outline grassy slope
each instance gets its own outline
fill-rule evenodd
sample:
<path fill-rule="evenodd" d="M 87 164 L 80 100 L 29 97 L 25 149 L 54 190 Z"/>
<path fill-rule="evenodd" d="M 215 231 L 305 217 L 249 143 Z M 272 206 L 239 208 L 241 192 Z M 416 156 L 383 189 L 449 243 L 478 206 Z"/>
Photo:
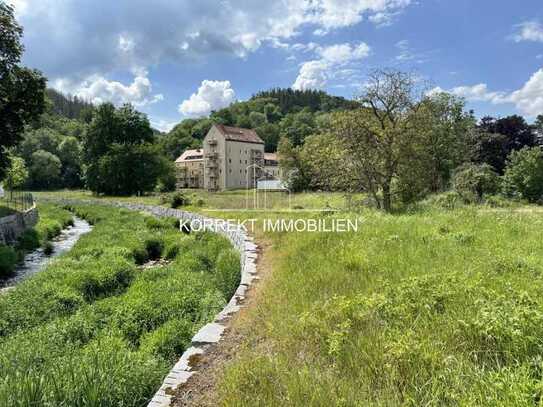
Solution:
<path fill-rule="evenodd" d="M 239 280 L 239 257 L 224 238 L 206 234 L 181 235 L 171 220 L 161 221 L 133 212 L 105 207 L 80 206 L 75 208 L 78 214 L 95 224 L 93 231 L 82 237 L 72 250 L 51 264 L 42 272 L 0 297 L 0 405 L 21 406 L 33 405 L 138 406 L 144 404 L 154 392 L 171 366 L 190 341 L 194 332 L 216 314 L 231 296 Z M 136 265 L 161 255 L 171 261 L 167 266 L 138 269 Z"/>
<path fill-rule="evenodd" d="M 367 212 L 361 232 L 348 234 L 275 234 L 267 236 L 273 241 L 274 268 L 253 309 L 240 328 L 247 336 L 235 360 L 227 367 L 219 387 L 221 404 L 230 406 L 307 405 L 535 405 L 540 400 L 543 342 L 543 264 L 541 232 L 543 220 L 538 213 L 484 212 L 475 208 L 397 216 Z"/>

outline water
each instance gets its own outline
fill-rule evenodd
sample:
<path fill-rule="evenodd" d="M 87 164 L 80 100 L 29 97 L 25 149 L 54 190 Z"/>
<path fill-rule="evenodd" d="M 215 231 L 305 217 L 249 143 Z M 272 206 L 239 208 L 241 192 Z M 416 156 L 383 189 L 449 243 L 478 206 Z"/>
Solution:
<path fill-rule="evenodd" d="M 1 291 L 11 288 L 27 278 L 43 270 L 51 260 L 65 253 L 71 249 L 79 239 L 83 235 L 91 231 L 92 227 L 89 223 L 77 217 L 74 217 L 74 225 L 63 230 L 60 235 L 55 238 L 51 241 L 53 248 L 52 254 L 46 255 L 41 247 L 25 255 L 24 260 L 15 270 L 14 276 L 1 282 L 0 281 Z"/>

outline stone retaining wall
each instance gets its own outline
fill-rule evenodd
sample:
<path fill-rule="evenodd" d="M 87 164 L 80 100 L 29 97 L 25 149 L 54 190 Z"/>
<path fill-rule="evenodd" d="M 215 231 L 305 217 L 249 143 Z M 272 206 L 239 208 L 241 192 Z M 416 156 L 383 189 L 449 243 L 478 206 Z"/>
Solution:
<path fill-rule="evenodd" d="M 24 232 L 26 230 L 33 227 L 37 224 L 39 217 L 38 210 L 35 206 L 24 212 L 20 212 L 0 218 L 0 244 L 8 245 L 12 245 L 16 243 L 18 239 Z"/>
<path fill-rule="evenodd" d="M 165 407 L 170 405 L 175 389 L 186 382 L 198 368 L 191 363 L 199 356 L 206 353 L 210 347 L 219 342 L 231 316 L 241 309 L 248 289 L 257 277 L 257 269 L 256 265 L 257 255 L 257 247 L 242 227 L 225 224 L 204 216 L 185 211 L 157 206 L 121 202 L 80 200 L 54 200 L 57 202 L 69 205 L 84 204 L 98 204 L 125 208 L 130 210 L 146 212 L 158 217 L 171 217 L 179 219 L 181 223 L 195 221 L 203 225 L 208 230 L 225 236 L 240 254 L 241 270 L 241 280 L 237 290 L 225 308 L 215 317 L 214 321 L 201 328 L 192 339 L 191 345 L 184 353 L 165 378 L 161 386 L 147 406 L 151 407 Z"/>

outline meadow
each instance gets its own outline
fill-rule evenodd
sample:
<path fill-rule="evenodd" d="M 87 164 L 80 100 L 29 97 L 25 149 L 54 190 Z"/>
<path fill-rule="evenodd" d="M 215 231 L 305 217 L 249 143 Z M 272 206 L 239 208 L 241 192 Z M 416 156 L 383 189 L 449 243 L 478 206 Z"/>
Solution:
<path fill-rule="evenodd" d="M 214 216 L 233 218 L 357 218 L 363 221 L 357 233 L 267 233 L 255 229 L 256 240 L 265 245 L 269 262 L 250 307 L 234 322 L 233 329 L 240 340 L 230 360 L 216 372 L 217 387 L 198 400 L 201 405 L 246 406 L 419 406 L 540 405 L 543 373 L 543 242 L 540 237 L 543 221 L 540 208 L 500 199 L 487 199 L 488 205 L 464 205 L 443 194 L 395 214 L 385 214 L 373 209 L 343 210 L 339 212 L 296 210 L 288 212 L 279 203 L 275 212 L 231 211 L 233 200 L 241 206 L 245 200 L 241 192 L 210 195 L 192 191 L 192 198 L 207 200 L 204 205 L 191 205 L 189 209 L 205 213 L 209 209 L 215 210 Z M 323 194 L 302 194 L 296 198 L 310 208 L 341 207 L 343 197 Z M 160 202 L 160 197 L 146 197 L 141 199 Z"/>
<path fill-rule="evenodd" d="M 543 361 L 543 244 L 541 237 L 543 221 L 537 209 L 511 210 L 476 206 L 447 209 L 427 206 L 409 213 L 389 215 L 372 210 L 327 216 L 362 218 L 363 224 L 357 233 L 257 233 L 259 240 L 269 242 L 271 269 L 260 288 L 253 307 L 237 323 L 236 328 L 244 340 L 219 375 L 216 393 L 206 398 L 209 405 L 238 406 L 384 406 L 503 405 L 528 406 L 541 405 Z"/>
<path fill-rule="evenodd" d="M 0 406 L 142 406 L 150 399 L 175 361 L 188 345 L 194 333 L 217 314 L 231 297 L 239 282 L 239 256 L 226 239 L 207 233 L 181 234 L 175 219 L 157 219 L 141 213 L 103 206 L 83 205 L 59 210 L 69 210 L 93 224 L 93 230 L 81 238 L 72 250 L 54 261 L 45 269 L 0 297 Z"/>

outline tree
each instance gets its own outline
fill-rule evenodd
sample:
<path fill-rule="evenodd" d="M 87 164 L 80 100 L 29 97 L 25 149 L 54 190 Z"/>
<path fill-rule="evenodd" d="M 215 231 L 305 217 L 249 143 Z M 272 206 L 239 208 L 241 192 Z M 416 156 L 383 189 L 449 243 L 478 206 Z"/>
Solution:
<path fill-rule="evenodd" d="M 441 191 L 447 188 L 455 168 L 462 164 L 471 160 L 474 150 L 474 143 L 473 130 L 475 126 L 475 119 L 472 113 L 465 111 L 465 101 L 447 93 L 441 93 L 424 99 L 418 109 L 415 116 L 416 131 L 414 135 L 416 139 L 415 147 L 409 156 L 404 161 L 411 169 L 415 165 L 422 165 L 423 173 L 419 173 L 425 180 L 427 190 L 433 193 Z M 410 174 L 410 170 L 404 167 L 403 174 Z"/>
<path fill-rule="evenodd" d="M 470 163 L 460 166 L 455 172 L 453 180 L 453 185 L 454 189 L 466 202 L 470 203 L 481 202 L 485 194 L 494 194 L 499 191 L 500 183 L 498 175 L 490 165 L 486 164 L 479 165 Z"/>
<path fill-rule="evenodd" d="M 539 202 L 543 197 L 543 149 L 539 147 L 530 148 L 526 147 L 520 150 L 512 152 L 508 159 L 504 177 L 504 191 L 507 195 L 526 199 L 530 202 Z"/>
<path fill-rule="evenodd" d="M 30 167 L 30 176 L 33 182 L 33 186 L 39 188 L 44 188 L 48 189 L 56 186 L 59 184 L 62 165 L 60 159 L 55 155 L 49 152 L 43 150 L 39 150 L 32 154 L 32 163 Z"/>
<path fill-rule="evenodd" d="M 280 130 L 278 124 L 265 123 L 261 126 L 256 128 L 255 130 L 259 136 L 265 143 L 265 152 L 273 152 L 277 151 L 277 148 L 280 137 Z"/>
<path fill-rule="evenodd" d="M 0 179 L 2 179 L 9 164 L 7 149 L 15 146 L 20 140 L 24 126 L 36 118 L 44 111 L 45 105 L 44 95 L 46 82 L 45 78 L 37 71 L 20 66 L 21 57 L 24 50 L 21 40 L 23 29 L 15 20 L 13 8 L 0 1 L 0 136 Z"/>
<path fill-rule="evenodd" d="M 499 119 L 495 119 L 491 117 L 486 117 L 482 119 L 479 125 L 481 136 L 478 148 L 479 155 L 475 160 L 480 163 L 487 163 L 491 165 L 502 175 L 506 164 L 507 158 L 512 151 L 520 150 L 525 147 L 534 147 L 537 143 L 536 136 L 532 128 L 527 123 L 523 117 L 517 115 L 513 115 Z M 497 135 L 503 136 L 488 136 L 488 134 Z"/>
<path fill-rule="evenodd" d="M 392 210 L 392 184 L 398 177 L 398 171 L 401 160 L 405 158 L 405 151 L 413 151 L 413 146 L 416 121 L 416 113 L 424 96 L 422 89 L 418 89 L 418 83 L 414 75 L 392 70 L 378 70 L 370 73 L 367 84 L 359 100 L 363 107 L 357 110 L 337 113 L 332 121 L 332 131 L 338 139 L 342 141 L 348 153 L 346 159 L 350 160 L 355 174 L 351 177 L 352 181 L 371 194 L 378 207 L 388 211 Z"/>
<path fill-rule="evenodd" d="M 85 173 L 87 185 L 92 192 L 116 195 L 128 195 L 152 190 L 156 184 L 158 178 L 164 168 L 158 148 L 152 144 L 154 140 L 153 132 L 147 117 L 143 114 L 134 110 L 131 105 L 125 105 L 117 110 L 112 104 L 107 103 L 98 107 L 91 123 L 83 139 L 83 147 L 82 151 L 83 161 L 86 167 Z"/>
<path fill-rule="evenodd" d="M 345 167 L 350 164 L 345 158 L 347 154 L 342 145 L 333 134 L 325 133 L 308 136 L 303 146 L 300 151 L 300 158 L 304 164 L 309 182 L 310 188 L 328 191 L 344 190 L 348 190 L 350 185 L 349 176 L 352 172 L 349 168 Z"/>
<path fill-rule="evenodd" d="M 282 138 L 279 142 L 278 149 L 279 164 L 282 170 L 284 180 L 287 184 L 288 189 L 292 192 L 302 191 L 308 188 L 310 181 L 308 171 L 301 156 L 301 147 L 294 146 L 290 140 L 286 138 Z"/>
<path fill-rule="evenodd" d="M 10 156 L 10 166 L 7 170 L 6 175 L 4 181 L 4 185 L 7 189 L 11 190 L 15 190 L 23 186 L 27 179 L 29 174 L 24 159 L 20 157 L 14 156 Z"/>

